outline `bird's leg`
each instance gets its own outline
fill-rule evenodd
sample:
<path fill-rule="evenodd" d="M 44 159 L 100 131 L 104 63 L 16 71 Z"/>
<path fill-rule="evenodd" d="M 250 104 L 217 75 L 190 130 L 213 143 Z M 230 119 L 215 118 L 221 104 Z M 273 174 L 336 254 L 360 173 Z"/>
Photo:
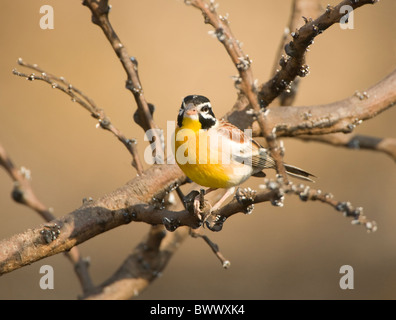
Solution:
<path fill-rule="evenodd" d="M 197 215 L 200 220 L 203 220 L 201 213 L 203 213 L 204 205 L 204 195 L 206 195 L 211 192 L 217 190 L 217 188 L 208 188 L 207 190 L 201 189 L 199 194 L 195 197 L 194 202 L 194 211 Z M 232 187 L 227 189 L 225 193 L 217 203 L 211 208 L 210 212 L 212 212 L 218 209 L 224 202 L 228 197 L 234 193 L 236 187 Z"/>
<path fill-rule="evenodd" d="M 230 187 L 232 188 L 228 188 L 226 192 L 218 202 L 213 206 L 211 210 L 212 212 L 218 209 L 228 197 L 234 193 L 235 189 L 235 187 Z"/>
<path fill-rule="evenodd" d="M 201 215 L 204 205 L 204 196 L 213 191 L 218 190 L 215 188 L 209 188 L 206 190 L 202 189 L 200 190 L 200 194 L 197 195 L 194 200 L 194 212 L 196 213 L 200 220 L 202 220 L 202 216 Z"/>

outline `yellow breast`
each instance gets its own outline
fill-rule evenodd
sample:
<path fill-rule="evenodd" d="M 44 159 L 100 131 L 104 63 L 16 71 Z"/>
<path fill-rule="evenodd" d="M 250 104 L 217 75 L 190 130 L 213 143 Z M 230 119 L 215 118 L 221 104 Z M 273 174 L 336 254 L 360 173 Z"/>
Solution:
<path fill-rule="evenodd" d="M 193 120 L 189 118 L 184 118 L 182 127 L 176 129 L 175 136 L 175 158 L 177 163 L 183 172 L 192 180 L 202 186 L 214 188 L 227 188 L 235 185 L 232 180 L 232 169 L 231 165 L 222 163 L 221 145 L 211 148 L 210 141 L 207 130 L 201 130 L 201 123 L 197 120 Z"/>

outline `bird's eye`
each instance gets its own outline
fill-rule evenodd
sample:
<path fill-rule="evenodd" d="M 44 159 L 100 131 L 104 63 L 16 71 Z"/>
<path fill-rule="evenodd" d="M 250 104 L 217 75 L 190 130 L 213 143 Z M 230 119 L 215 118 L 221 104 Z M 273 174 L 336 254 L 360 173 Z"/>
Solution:
<path fill-rule="evenodd" d="M 207 106 L 203 106 L 201 109 L 202 112 L 208 112 L 209 111 L 209 107 Z"/>

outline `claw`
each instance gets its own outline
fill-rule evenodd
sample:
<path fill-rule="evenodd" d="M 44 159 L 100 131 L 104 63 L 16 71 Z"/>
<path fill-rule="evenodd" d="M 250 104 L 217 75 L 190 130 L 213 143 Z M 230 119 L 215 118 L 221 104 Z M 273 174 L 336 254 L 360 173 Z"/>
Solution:
<path fill-rule="evenodd" d="M 194 209 L 194 212 L 201 221 L 202 221 L 202 217 L 201 213 L 203 212 L 201 209 L 201 196 L 199 193 L 194 199 L 193 205 Z"/>

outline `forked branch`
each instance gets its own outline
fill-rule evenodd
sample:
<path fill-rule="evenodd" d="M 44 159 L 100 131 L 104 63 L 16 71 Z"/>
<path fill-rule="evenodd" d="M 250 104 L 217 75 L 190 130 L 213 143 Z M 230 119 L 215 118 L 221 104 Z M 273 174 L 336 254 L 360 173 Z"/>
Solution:
<path fill-rule="evenodd" d="M 340 22 L 342 17 L 346 14 L 342 7 L 348 5 L 354 10 L 362 6 L 369 4 L 374 4 L 378 0 L 360 0 L 358 1 L 344 0 L 334 7 L 328 5 L 326 11 L 315 20 L 309 20 L 305 18 L 305 25 L 292 33 L 293 40 L 285 46 L 285 50 L 286 56 L 281 58 L 279 63 L 281 68 L 272 78 L 261 86 L 258 94 L 259 100 L 262 106 L 267 106 L 286 89 L 297 76 L 304 77 L 308 74 L 309 68 L 305 63 L 305 57 L 308 47 L 314 42 L 314 38 L 322 33 L 327 29 L 333 25 Z"/>

